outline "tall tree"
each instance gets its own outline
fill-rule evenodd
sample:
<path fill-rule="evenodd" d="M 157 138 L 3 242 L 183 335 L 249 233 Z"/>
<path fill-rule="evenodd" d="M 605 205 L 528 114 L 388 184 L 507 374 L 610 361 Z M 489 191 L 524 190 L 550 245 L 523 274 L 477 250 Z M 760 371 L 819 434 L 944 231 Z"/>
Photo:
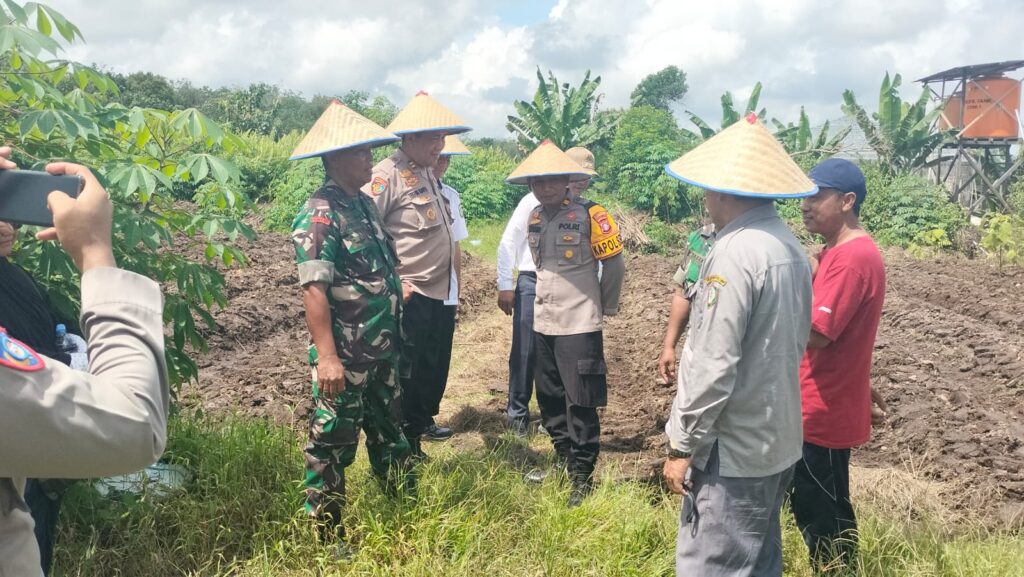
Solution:
<path fill-rule="evenodd" d="M 679 102 L 684 98 L 688 90 L 685 72 L 673 65 L 647 76 L 636 86 L 631 95 L 631 103 L 632 107 L 645 106 L 669 110 L 672 104 Z"/>
<path fill-rule="evenodd" d="M 165 110 L 173 110 L 177 108 L 175 100 L 175 90 L 165 77 L 149 72 L 136 72 L 125 75 L 119 74 L 110 75 L 120 90 L 120 101 L 127 107 L 138 106 L 146 108 L 157 108 Z"/>
<path fill-rule="evenodd" d="M 602 171 L 620 197 L 635 208 L 659 215 L 666 221 L 685 215 L 682 191 L 684 187 L 676 180 L 665 175 L 664 166 L 682 154 L 686 148 L 675 119 L 669 111 L 645 105 L 631 108 L 622 115 L 611 145 L 611 150 L 606 168 Z"/>
<path fill-rule="evenodd" d="M 507 128 L 516 138 L 521 149 L 525 151 L 531 150 L 544 140 L 550 140 L 563 150 L 575 146 L 589 146 L 607 139 L 611 133 L 617 120 L 617 116 L 598 114 L 600 96 L 596 93 L 601 81 L 600 75 L 592 80 L 588 69 L 579 87 L 574 87 L 567 83 L 561 84 L 550 70 L 546 80 L 538 67 L 537 74 L 539 84 L 533 102 L 517 101 L 513 103 L 518 116 L 508 116 Z"/>
<path fill-rule="evenodd" d="M 849 89 L 844 92 L 843 112 L 854 121 L 863 132 L 869 144 L 877 155 L 883 169 L 889 172 L 903 172 L 926 163 L 929 157 L 942 143 L 946 133 L 934 130 L 933 124 L 940 111 L 938 107 L 928 110 L 930 97 L 927 89 L 922 89 L 922 93 L 915 102 L 903 102 L 898 91 L 903 80 L 898 73 L 891 80 L 888 71 L 882 82 L 879 95 L 878 111 L 870 114 L 856 101 L 854 93 Z"/>

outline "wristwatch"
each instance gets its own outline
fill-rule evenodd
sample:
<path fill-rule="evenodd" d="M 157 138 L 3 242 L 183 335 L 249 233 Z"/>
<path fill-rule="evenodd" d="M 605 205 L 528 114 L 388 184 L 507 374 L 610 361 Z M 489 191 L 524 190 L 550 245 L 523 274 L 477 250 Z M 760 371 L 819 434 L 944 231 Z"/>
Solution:
<path fill-rule="evenodd" d="M 692 452 L 683 451 L 670 447 L 668 453 L 668 457 L 671 459 L 688 459 L 692 457 Z"/>

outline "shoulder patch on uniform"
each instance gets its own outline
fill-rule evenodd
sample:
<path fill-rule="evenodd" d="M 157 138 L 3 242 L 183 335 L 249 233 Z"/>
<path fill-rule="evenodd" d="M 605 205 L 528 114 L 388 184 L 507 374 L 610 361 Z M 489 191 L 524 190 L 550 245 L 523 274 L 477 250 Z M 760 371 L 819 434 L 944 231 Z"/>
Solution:
<path fill-rule="evenodd" d="M 378 176 L 373 178 L 370 185 L 370 192 L 371 196 L 376 197 L 383 193 L 387 190 L 388 186 L 388 182 L 383 178 Z"/>
<path fill-rule="evenodd" d="M 5 367 L 24 372 L 35 372 L 45 368 L 45 363 L 42 357 L 37 353 L 26 345 L 15 339 L 7 335 L 5 331 L 0 330 L 0 366 Z"/>
<path fill-rule="evenodd" d="M 587 207 L 591 222 L 590 233 L 593 256 L 598 260 L 604 260 L 621 253 L 623 249 L 618 227 L 609 213 L 600 205 L 589 202 Z"/>
<path fill-rule="evenodd" d="M 717 304 L 720 290 L 726 286 L 727 282 L 725 278 L 719 275 L 710 275 L 704 278 L 707 293 L 706 308 L 710 309 Z"/>

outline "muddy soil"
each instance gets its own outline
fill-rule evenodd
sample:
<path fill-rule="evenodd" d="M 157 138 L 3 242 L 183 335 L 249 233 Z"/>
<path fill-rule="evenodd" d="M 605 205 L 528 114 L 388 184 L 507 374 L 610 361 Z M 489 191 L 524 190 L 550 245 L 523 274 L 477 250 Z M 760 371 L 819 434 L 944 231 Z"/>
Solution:
<path fill-rule="evenodd" d="M 959 505 L 977 507 L 979 494 L 993 514 L 1024 501 L 1024 273 L 1014 270 L 1000 271 L 986 262 L 947 257 L 927 261 L 915 260 L 898 251 L 887 251 L 888 295 L 876 346 L 873 380 L 890 406 L 890 418 L 868 445 L 854 452 L 855 465 L 908 468 L 916 475 L 964 488 L 975 496 Z M 251 259 L 250 268 L 228 271 L 231 307 L 214 315 L 218 328 L 209 335 L 211 352 L 199 357 L 200 381 L 182 389 L 183 404 L 209 411 L 227 411 L 262 416 L 301 427 L 309 412 L 305 325 L 290 244 L 284 235 L 264 234 L 246 250 Z M 604 454 L 639 476 L 649 475 L 662 452 L 664 424 L 675 386 L 659 382 L 655 369 L 678 259 L 630 254 L 620 314 L 607 323 L 605 334 L 611 396 L 602 421 Z M 475 346 L 491 365 L 502 368 L 507 361 L 507 347 L 467 342 L 474 320 L 501 314 L 494 305 L 493 266 L 467 256 L 457 346 Z M 470 410 L 494 416 L 504 407 L 503 384 L 493 371 L 479 385 L 478 393 L 446 401 L 445 413 Z"/>

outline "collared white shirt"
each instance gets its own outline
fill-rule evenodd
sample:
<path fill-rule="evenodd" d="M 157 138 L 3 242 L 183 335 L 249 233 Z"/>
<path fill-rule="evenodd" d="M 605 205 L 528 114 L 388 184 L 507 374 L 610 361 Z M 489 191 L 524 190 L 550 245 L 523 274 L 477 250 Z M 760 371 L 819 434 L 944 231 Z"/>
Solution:
<path fill-rule="evenodd" d="M 453 188 L 442 182 L 441 185 L 442 196 L 448 201 L 453 221 L 451 228 L 453 242 L 459 242 L 469 237 L 467 224 L 461 210 L 461 201 L 459 193 Z M 445 305 L 458 305 L 459 292 L 458 279 L 454 265 L 451 269 L 451 278 L 449 296 L 444 302 Z M 455 258 L 461 258 L 461 255 L 456 255 Z"/>
<path fill-rule="evenodd" d="M 528 242 L 528 229 L 530 214 L 540 203 L 531 191 L 518 204 L 504 230 L 497 252 L 497 280 L 498 290 L 514 290 L 513 270 L 532 272 L 536 270 Z"/>

